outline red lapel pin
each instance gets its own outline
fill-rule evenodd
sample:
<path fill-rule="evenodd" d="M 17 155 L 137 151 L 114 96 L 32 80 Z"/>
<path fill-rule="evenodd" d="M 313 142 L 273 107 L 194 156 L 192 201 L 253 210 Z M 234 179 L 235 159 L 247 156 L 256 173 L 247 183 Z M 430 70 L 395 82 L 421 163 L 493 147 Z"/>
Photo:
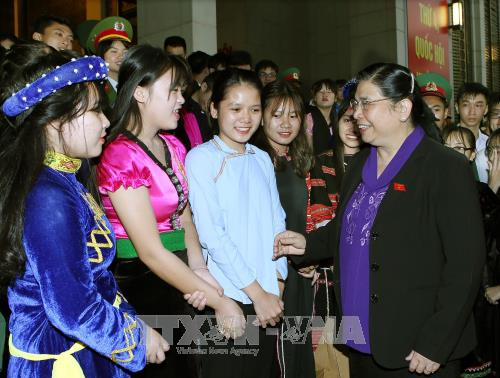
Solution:
<path fill-rule="evenodd" d="M 395 182 L 393 185 L 394 190 L 397 191 L 406 192 L 406 186 L 404 184 L 398 183 Z"/>

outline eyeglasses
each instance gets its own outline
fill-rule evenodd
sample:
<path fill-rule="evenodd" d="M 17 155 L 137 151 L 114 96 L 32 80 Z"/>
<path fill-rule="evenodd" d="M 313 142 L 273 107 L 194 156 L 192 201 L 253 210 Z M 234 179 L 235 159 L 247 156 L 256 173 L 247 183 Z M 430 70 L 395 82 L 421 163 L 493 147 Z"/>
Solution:
<path fill-rule="evenodd" d="M 369 105 L 383 101 L 391 99 L 393 99 L 393 97 L 385 97 L 387 98 L 382 98 L 374 100 L 361 100 L 351 99 L 350 102 L 350 106 L 354 109 L 352 110 L 356 111 L 360 105 L 362 111 L 366 111 L 367 110 Z"/>
<path fill-rule="evenodd" d="M 469 148 L 462 146 L 453 146 L 448 144 L 444 144 L 445 146 L 453 149 L 458 152 L 462 154 L 467 151 L 475 151 L 475 148 L 473 147 Z"/>

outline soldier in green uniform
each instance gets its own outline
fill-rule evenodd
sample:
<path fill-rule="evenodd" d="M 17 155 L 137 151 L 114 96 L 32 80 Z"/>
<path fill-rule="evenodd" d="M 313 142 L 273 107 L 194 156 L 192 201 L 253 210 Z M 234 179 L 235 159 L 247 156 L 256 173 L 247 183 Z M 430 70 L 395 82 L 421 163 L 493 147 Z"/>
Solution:
<path fill-rule="evenodd" d="M 86 48 L 90 51 L 102 57 L 108 65 L 109 74 L 104 86 L 104 90 L 107 96 L 109 107 L 113 107 L 117 94 L 118 76 L 119 68 L 130 45 L 133 37 L 133 29 L 129 21 L 121 17 L 115 16 L 102 19 L 91 30 L 86 43 Z"/>

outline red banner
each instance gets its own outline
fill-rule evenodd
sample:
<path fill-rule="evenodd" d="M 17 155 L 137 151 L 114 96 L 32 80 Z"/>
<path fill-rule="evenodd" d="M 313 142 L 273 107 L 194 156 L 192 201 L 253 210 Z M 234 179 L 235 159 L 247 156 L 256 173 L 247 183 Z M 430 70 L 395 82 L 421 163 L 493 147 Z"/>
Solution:
<path fill-rule="evenodd" d="M 407 0 L 408 52 L 408 65 L 415 75 L 422 74 L 428 72 L 435 72 L 449 79 L 448 33 L 448 5 L 446 0 Z"/>

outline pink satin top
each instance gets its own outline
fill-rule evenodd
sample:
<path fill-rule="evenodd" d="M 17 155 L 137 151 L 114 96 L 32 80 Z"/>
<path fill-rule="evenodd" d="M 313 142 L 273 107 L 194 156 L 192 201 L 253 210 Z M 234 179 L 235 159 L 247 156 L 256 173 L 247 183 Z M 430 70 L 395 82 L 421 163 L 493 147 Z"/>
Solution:
<path fill-rule="evenodd" d="M 108 192 L 114 192 L 119 188 L 137 188 L 143 186 L 148 187 L 151 202 L 160 233 L 173 230 L 170 218 L 177 208 L 178 204 L 178 195 L 176 190 L 165 171 L 153 161 L 151 157 L 137 144 L 124 135 L 120 135 L 105 148 L 97 168 L 97 181 L 106 214 L 115 232 L 117 238 L 128 238 L 127 234 L 120 221 L 111 203 Z M 188 194 L 188 188 L 184 165 L 186 149 L 178 139 L 171 135 L 159 135 L 167 144 L 171 156 L 173 169 L 182 186 L 185 198 Z"/>

